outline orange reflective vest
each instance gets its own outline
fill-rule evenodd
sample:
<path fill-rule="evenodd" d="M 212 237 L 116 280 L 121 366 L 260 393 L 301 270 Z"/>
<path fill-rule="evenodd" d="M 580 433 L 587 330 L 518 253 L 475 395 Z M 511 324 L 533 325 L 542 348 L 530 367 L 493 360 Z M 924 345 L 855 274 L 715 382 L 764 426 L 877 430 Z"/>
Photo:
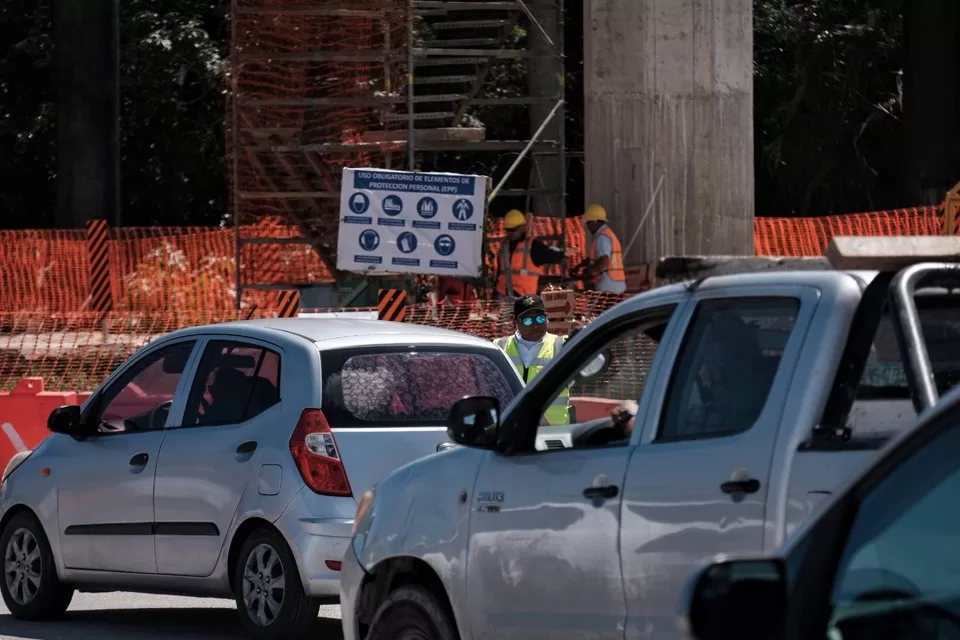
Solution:
<path fill-rule="evenodd" d="M 498 261 L 498 278 L 495 291 L 504 296 L 511 295 L 520 296 L 537 294 L 539 278 L 543 271 L 532 263 L 531 254 L 532 241 L 529 237 L 519 242 L 511 255 L 509 241 L 505 239 L 502 243 Z"/>
<path fill-rule="evenodd" d="M 603 226 L 593 238 L 589 250 L 589 259 L 594 262 L 597 258 L 597 245 L 598 241 L 601 236 L 606 236 L 611 240 L 612 248 L 606 271 L 611 280 L 618 282 L 625 282 L 625 272 L 623 268 L 623 264 L 621 244 L 612 230 L 608 226 Z M 594 275 L 593 284 L 599 283 L 604 272 Z"/>

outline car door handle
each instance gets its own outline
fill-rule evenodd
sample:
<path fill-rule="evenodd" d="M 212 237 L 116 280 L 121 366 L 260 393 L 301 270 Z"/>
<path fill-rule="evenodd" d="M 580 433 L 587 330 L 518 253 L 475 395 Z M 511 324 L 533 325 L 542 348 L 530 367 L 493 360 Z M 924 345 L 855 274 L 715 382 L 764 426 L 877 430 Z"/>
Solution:
<path fill-rule="evenodd" d="M 725 482 L 720 485 L 721 491 L 727 494 L 752 494 L 757 492 L 760 488 L 760 483 L 758 480 L 750 478 L 751 479 L 739 480 L 733 480 Z"/>
<path fill-rule="evenodd" d="M 248 441 L 239 445 L 235 451 L 239 454 L 246 454 L 253 453 L 256 449 L 259 444 L 255 441 Z"/>
<path fill-rule="evenodd" d="M 584 489 L 583 494 L 584 497 L 590 499 L 610 499 L 614 498 L 618 495 L 619 491 L 618 487 L 614 485 L 609 485 L 605 486 L 592 486 Z"/>
<path fill-rule="evenodd" d="M 149 455 L 146 453 L 140 453 L 135 455 L 130 459 L 129 464 L 132 466 L 142 466 L 146 465 L 149 459 Z"/>

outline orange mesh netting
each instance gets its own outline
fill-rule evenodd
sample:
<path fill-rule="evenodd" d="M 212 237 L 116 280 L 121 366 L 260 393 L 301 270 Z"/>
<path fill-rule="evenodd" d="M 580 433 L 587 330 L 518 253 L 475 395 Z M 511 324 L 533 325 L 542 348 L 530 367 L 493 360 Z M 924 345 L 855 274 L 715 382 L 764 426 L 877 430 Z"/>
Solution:
<path fill-rule="evenodd" d="M 381 117 L 393 111 L 392 104 L 402 100 L 406 70 L 399 42 L 405 42 L 405 3 L 382 0 L 340 0 L 334 5 L 312 0 L 238 0 L 232 18 L 230 68 L 228 157 L 236 159 L 235 176 L 231 170 L 231 198 L 242 225 L 270 216 L 281 216 L 296 226 L 297 234 L 326 243 L 335 243 L 342 166 L 390 166 L 389 154 L 403 145 L 389 140 L 406 140 L 406 129 L 370 142 L 368 137 L 400 122 Z M 259 253 L 287 252 L 278 245 L 261 246 Z"/>
<path fill-rule="evenodd" d="M 48 378 L 48 389 L 88 389 L 152 336 L 196 324 L 235 319 L 236 234 L 232 228 L 124 228 L 110 231 L 109 252 L 113 311 L 104 315 L 90 309 L 89 265 L 85 231 L 0 231 L 6 259 L 0 262 L 0 388 L 9 388 L 25 375 L 42 375 Z M 756 251 L 763 255 L 821 255 L 830 237 L 837 234 L 878 235 L 940 234 L 942 219 L 937 207 L 809 219 L 756 219 Z M 264 251 L 260 245 L 246 245 L 240 255 L 246 282 L 327 282 L 331 276 L 313 250 L 303 245 L 274 246 L 276 251 Z M 408 308 L 407 321 L 446 327 L 490 338 L 509 332 L 510 311 L 496 303 L 450 309 L 418 305 Z M 579 220 L 532 219 L 532 232 L 543 237 L 557 236 L 565 227 L 568 245 L 583 250 L 584 236 Z M 276 315 L 278 292 L 245 291 L 240 317 Z M 243 227 L 242 236 L 272 238 L 295 236 L 298 229 L 274 217 Z M 575 313 L 588 321 L 623 297 L 584 292 L 576 298 Z M 490 254 L 497 249 L 504 232 L 498 220 L 490 222 Z"/>
<path fill-rule="evenodd" d="M 885 236 L 908 235 L 938 235 L 942 233 L 943 223 L 942 210 L 938 207 L 931 206 L 890 211 L 807 218 L 755 218 L 755 250 L 757 255 L 776 256 L 816 256 L 823 255 L 831 238 L 835 236 Z"/>

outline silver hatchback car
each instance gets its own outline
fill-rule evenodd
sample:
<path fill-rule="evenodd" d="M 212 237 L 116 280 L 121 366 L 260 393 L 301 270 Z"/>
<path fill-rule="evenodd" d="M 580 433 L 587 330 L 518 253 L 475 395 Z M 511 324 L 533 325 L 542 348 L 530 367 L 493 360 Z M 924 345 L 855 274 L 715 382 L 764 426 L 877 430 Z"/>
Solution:
<path fill-rule="evenodd" d="M 31 620 L 55 617 L 67 610 L 74 590 L 128 590 L 235 598 L 243 625 L 256 638 L 296 638 L 314 623 L 320 604 L 338 601 L 341 560 L 349 544 L 357 497 L 397 467 L 437 451 L 446 441 L 445 421 L 452 402 L 466 395 L 495 396 L 505 406 L 523 385 L 506 356 L 490 342 L 464 334 L 416 325 L 363 320 L 301 318 L 230 323 L 181 330 L 150 343 L 114 372 L 83 406 L 60 407 L 49 416 L 51 435 L 33 450 L 17 454 L 4 470 L 0 492 L 0 549 L 4 553 L 3 598 L 14 617 Z"/>

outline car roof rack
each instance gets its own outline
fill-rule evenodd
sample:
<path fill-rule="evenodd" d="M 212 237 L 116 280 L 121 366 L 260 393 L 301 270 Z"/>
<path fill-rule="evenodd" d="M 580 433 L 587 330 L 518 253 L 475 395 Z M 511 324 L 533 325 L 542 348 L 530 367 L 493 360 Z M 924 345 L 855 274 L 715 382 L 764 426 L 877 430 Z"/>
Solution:
<path fill-rule="evenodd" d="M 953 262 L 960 261 L 960 236 L 879 236 L 875 237 L 853 236 L 840 236 L 832 238 L 827 248 L 826 257 L 833 269 L 844 270 L 898 271 L 917 264 L 927 262 Z"/>
<path fill-rule="evenodd" d="M 656 282 L 664 284 L 694 281 L 698 283 L 715 276 L 774 271 L 842 270 L 847 271 L 898 271 L 913 265 L 926 262 L 960 262 L 960 236 L 836 236 L 830 240 L 824 257 L 706 256 L 670 256 L 660 259 L 656 266 Z"/>

